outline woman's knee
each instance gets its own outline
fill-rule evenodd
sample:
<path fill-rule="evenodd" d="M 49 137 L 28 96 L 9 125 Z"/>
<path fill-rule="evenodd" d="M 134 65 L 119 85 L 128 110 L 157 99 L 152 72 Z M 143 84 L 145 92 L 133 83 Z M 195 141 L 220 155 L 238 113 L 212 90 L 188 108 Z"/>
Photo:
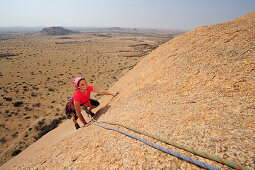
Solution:
<path fill-rule="evenodd" d="M 96 100 L 90 99 L 90 101 L 91 105 L 96 107 L 100 105 L 100 103 Z"/>

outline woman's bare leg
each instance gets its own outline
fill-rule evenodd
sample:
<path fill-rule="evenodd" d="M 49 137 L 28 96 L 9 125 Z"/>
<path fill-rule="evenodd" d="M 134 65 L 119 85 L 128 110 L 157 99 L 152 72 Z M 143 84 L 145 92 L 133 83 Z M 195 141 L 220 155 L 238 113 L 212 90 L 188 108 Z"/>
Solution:
<path fill-rule="evenodd" d="M 72 114 L 73 121 L 76 125 L 77 124 L 77 120 L 75 120 L 75 116 Z"/>
<path fill-rule="evenodd" d="M 98 106 L 92 106 L 94 105 L 90 106 L 91 107 L 87 110 L 90 111 Z"/>

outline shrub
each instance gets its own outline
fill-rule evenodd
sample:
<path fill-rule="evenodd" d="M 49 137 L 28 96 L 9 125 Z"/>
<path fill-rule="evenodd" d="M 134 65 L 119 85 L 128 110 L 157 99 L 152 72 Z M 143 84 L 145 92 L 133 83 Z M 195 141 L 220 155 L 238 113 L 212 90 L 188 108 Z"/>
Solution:
<path fill-rule="evenodd" d="M 17 149 L 13 151 L 12 156 L 14 156 L 18 155 L 21 151 L 20 149 Z"/>
<path fill-rule="evenodd" d="M 26 117 L 24 118 L 26 119 L 30 119 L 32 117 L 28 116 Z"/>
<path fill-rule="evenodd" d="M 37 140 L 41 138 L 42 136 L 46 134 L 50 131 L 54 129 L 61 123 L 64 118 L 65 120 L 65 117 L 60 117 L 57 119 L 52 120 L 50 124 L 48 125 L 43 125 L 45 122 L 44 121 L 39 124 L 41 122 L 38 122 L 39 126 L 34 127 L 36 128 L 36 130 L 40 131 L 37 136 L 35 136 L 33 137 Z"/>
<path fill-rule="evenodd" d="M 36 90 L 40 89 L 37 87 L 35 87 L 33 86 L 32 88 Z"/>
<path fill-rule="evenodd" d="M 31 95 L 32 97 L 36 97 L 38 95 L 36 93 L 32 92 Z"/>
<path fill-rule="evenodd" d="M 3 143 L 1 144 L 6 143 L 6 141 L 7 141 L 5 137 L 3 137 L 0 139 L 0 143 Z"/>
<path fill-rule="evenodd" d="M 15 107 L 19 107 L 24 103 L 21 101 L 16 101 L 18 102 L 14 102 L 13 104 Z"/>
<path fill-rule="evenodd" d="M 48 91 L 53 91 L 51 92 L 56 91 L 52 88 L 48 88 Z"/>
<path fill-rule="evenodd" d="M 44 121 L 46 120 L 44 119 L 43 119 L 37 123 L 39 124 L 37 125 L 41 126 L 46 123 Z M 36 129 L 38 130 L 37 127 Z"/>
<path fill-rule="evenodd" d="M 11 134 L 12 138 L 16 138 L 18 134 L 18 132 L 13 133 L 12 136 Z"/>
<path fill-rule="evenodd" d="M 25 109 L 27 111 L 31 111 L 33 109 L 26 106 Z"/>
<path fill-rule="evenodd" d="M 26 86 L 23 86 L 23 91 L 28 91 L 30 89 Z"/>
<path fill-rule="evenodd" d="M 12 101 L 12 98 L 10 97 L 6 97 L 2 98 L 5 99 L 7 101 Z"/>

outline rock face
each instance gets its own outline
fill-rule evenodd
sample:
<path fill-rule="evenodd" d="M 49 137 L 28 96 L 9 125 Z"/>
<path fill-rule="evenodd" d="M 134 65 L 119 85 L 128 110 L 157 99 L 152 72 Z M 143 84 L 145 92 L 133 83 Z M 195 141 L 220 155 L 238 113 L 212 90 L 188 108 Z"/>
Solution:
<path fill-rule="evenodd" d="M 44 35 L 64 35 L 76 33 L 74 31 L 66 29 L 62 27 L 50 27 L 48 28 L 42 28 L 44 29 L 40 32 Z"/>
<path fill-rule="evenodd" d="M 186 146 L 195 148 L 241 164 L 241 165 L 255 169 L 254 158 L 255 86 L 255 33 L 255 11 L 247 15 L 225 23 L 201 27 L 177 37 L 164 44 L 152 52 L 115 84 L 109 91 L 120 91 L 119 95 L 113 99 L 105 109 L 98 112 L 99 121 L 118 122 L 171 140 Z M 138 141 L 113 131 L 106 130 L 95 125 L 75 130 L 70 119 L 59 127 L 46 135 L 27 149 L 1 167 L 3 169 L 62 169 L 66 168 L 85 169 L 106 169 L 134 167 L 144 169 L 160 168 L 171 169 L 199 169 L 196 166 L 179 159 L 156 150 Z M 218 163 L 196 156 L 192 154 L 135 133 L 120 127 L 116 127 L 170 149 L 223 169 L 231 169 Z M 102 108 L 110 101 L 111 96 L 104 96 L 100 101 Z M 73 130 L 66 128 L 72 126 Z"/>

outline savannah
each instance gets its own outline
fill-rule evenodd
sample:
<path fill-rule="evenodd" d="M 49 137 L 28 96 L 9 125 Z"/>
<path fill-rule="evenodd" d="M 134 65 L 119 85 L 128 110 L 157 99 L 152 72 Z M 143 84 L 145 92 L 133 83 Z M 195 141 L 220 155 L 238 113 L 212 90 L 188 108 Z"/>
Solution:
<path fill-rule="evenodd" d="M 25 28 L 20 30 L 0 30 L 0 91 L 1 95 L 0 102 L 0 161 L 0 166 L 4 163 L 21 152 L 48 132 L 55 128 L 62 122 L 66 120 L 64 108 L 68 98 L 72 96 L 75 91 L 72 81 L 75 77 L 85 77 L 89 84 L 103 90 L 107 90 L 127 72 L 133 68 L 139 61 L 157 47 L 184 32 L 179 30 L 147 29 L 128 29 L 115 27 L 113 28 L 78 28 L 74 31 L 69 33 L 63 27 L 54 27 L 50 29 L 34 30 L 29 30 Z M 100 95 L 92 94 L 92 99 L 99 99 Z"/>

